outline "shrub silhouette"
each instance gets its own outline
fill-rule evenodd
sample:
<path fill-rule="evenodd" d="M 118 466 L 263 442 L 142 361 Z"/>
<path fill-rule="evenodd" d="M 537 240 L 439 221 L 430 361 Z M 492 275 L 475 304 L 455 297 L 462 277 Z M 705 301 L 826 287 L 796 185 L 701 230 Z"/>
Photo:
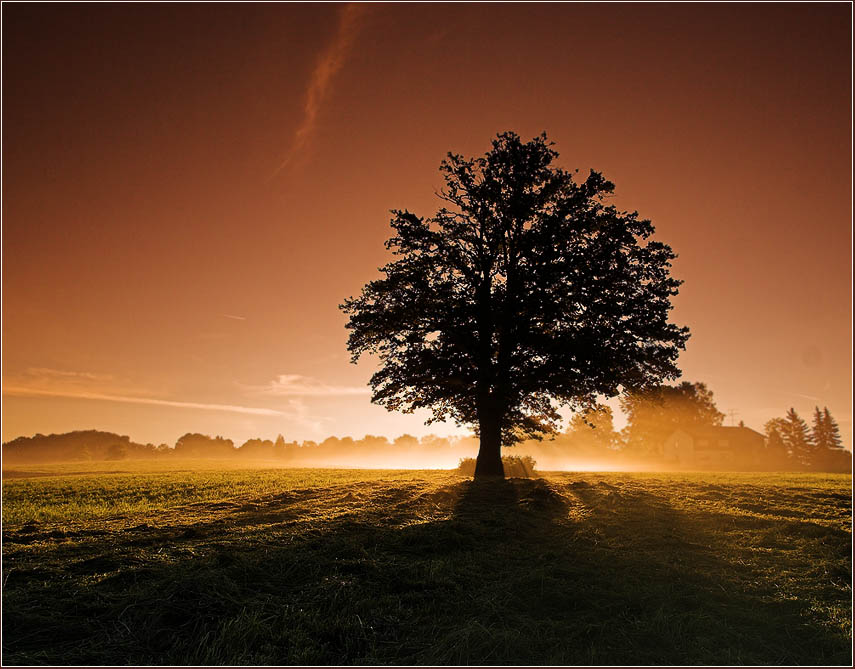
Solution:
<path fill-rule="evenodd" d="M 535 470 L 536 464 L 535 460 L 530 456 L 502 456 L 502 463 L 505 477 L 524 478 L 532 478 Z M 476 458 L 462 458 L 459 462 L 457 470 L 460 473 L 467 476 L 474 476 L 476 467 Z"/>

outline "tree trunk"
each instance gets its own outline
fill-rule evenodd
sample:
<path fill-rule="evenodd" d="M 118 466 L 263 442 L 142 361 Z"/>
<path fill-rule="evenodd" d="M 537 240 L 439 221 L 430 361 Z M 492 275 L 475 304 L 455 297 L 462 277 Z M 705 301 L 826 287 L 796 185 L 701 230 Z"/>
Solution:
<path fill-rule="evenodd" d="M 477 458 L 474 479 L 487 479 L 504 478 L 504 471 L 501 459 L 501 427 L 499 421 L 491 417 L 482 417 L 479 422 L 480 442 L 479 452 Z"/>

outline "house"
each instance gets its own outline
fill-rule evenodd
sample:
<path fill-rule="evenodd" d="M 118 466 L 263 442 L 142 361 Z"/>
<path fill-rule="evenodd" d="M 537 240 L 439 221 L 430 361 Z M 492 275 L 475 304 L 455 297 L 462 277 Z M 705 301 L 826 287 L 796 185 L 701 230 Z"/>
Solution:
<path fill-rule="evenodd" d="M 763 435 L 747 427 L 720 427 L 681 428 L 675 431 L 663 443 L 663 458 L 667 463 L 704 469 L 750 469 L 757 465 L 762 457 L 765 443 Z"/>

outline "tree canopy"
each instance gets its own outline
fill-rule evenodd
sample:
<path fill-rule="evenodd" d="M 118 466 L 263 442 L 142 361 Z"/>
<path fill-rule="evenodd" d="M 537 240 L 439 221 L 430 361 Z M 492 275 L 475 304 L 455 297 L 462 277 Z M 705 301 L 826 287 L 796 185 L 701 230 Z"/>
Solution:
<path fill-rule="evenodd" d="M 787 413 L 783 425 L 784 432 L 783 436 L 792 457 L 799 463 L 803 465 L 809 465 L 813 457 L 813 452 L 815 449 L 815 444 L 813 436 L 805 420 L 801 418 L 794 408 L 790 408 Z"/>
<path fill-rule="evenodd" d="M 838 450 L 843 448 L 842 440 L 840 436 L 839 427 L 837 423 L 831 415 L 829 410 L 826 406 L 822 412 L 817 405 L 813 418 L 812 433 L 813 441 L 816 447 L 821 450 L 827 449 Z"/>
<path fill-rule="evenodd" d="M 620 437 L 614 429 L 613 412 L 609 406 L 598 406 L 584 411 L 575 413 L 571 419 L 567 433 L 574 443 L 597 450 L 616 448 L 619 443 Z"/>
<path fill-rule="evenodd" d="M 381 365 L 371 379 L 372 401 L 394 411 L 431 410 L 431 421 L 448 419 L 474 427 L 481 440 L 476 476 L 502 475 L 500 446 L 556 432 L 560 423 L 558 408 L 589 409 L 599 396 L 613 397 L 624 388 L 643 388 L 679 376 L 676 360 L 689 332 L 669 322 L 672 299 L 681 283 L 669 275 L 674 254 L 668 245 L 650 239 L 654 229 L 650 221 L 607 204 L 615 185 L 593 169 L 584 180 L 553 164 L 558 155 L 544 134 L 525 143 L 513 131 L 499 134 L 484 157 L 468 158 L 450 152 L 439 168 L 446 183 L 438 195 L 443 204 L 433 217 L 423 218 L 407 210 L 393 210 L 393 235 L 385 244 L 395 259 L 380 269 L 382 277 L 367 284 L 358 297 L 346 299 L 341 308 L 350 316 L 348 348 L 355 363 L 363 354 L 376 354 Z"/>
<path fill-rule="evenodd" d="M 703 383 L 683 382 L 675 386 L 664 385 L 629 391 L 620 398 L 621 408 L 627 416 L 627 444 L 629 448 L 639 452 L 656 450 L 674 430 L 721 425 L 724 417 L 715 404 L 712 391 Z"/>

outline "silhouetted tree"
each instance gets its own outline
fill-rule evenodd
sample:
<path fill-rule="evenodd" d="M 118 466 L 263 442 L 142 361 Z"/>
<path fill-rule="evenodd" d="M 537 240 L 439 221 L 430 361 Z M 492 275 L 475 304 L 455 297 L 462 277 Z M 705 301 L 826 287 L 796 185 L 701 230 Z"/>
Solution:
<path fill-rule="evenodd" d="M 428 449 L 435 449 L 437 450 L 449 448 L 450 445 L 448 440 L 433 434 L 423 436 L 420 440 L 420 445 Z"/>
<path fill-rule="evenodd" d="M 118 451 L 112 447 L 121 447 L 126 457 L 145 457 L 151 455 L 144 445 L 131 442 L 128 436 L 94 430 L 84 430 L 60 434 L 37 434 L 32 437 L 20 437 L 2 445 L 2 455 L 5 462 L 17 461 L 28 462 L 57 462 L 81 460 L 101 460 L 114 458 Z"/>
<path fill-rule="evenodd" d="M 825 450 L 842 449 L 843 447 L 838 425 L 831 415 L 827 407 L 822 411 L 817 407 L 815 407 L 812 428 L 812 435 L 814 443 L 818 449 Z"/>
<path fill-rule="evenodd" d="M 673 253 L 668 245 L 648 240 L 654 229 L 649 221 L 605 203 L 615 186 L 594 170 L 579 184 L 568 171 L 552 165 L 557 155 L 544 134 L 524 144 L 514 132 L 500 133 L 485 156 L 472 159 L 449 153 L 440 168 L 446 184 L 438 195 L 446 204 L 430 219 L 421 218 L 408 211 L 393 211 L 394 236 L 385 244 L 397 259 L 380 269 L 385 276 L 366 285 L 359 297 L 347 299 L 341 307 L 350 316 L 348 348 L 355 363 L 362 354 L 376 354 L 382 364 L 371 380 L 372 401 L 395 411 L 431 410 L 430 422 L 447 419 L 473 426 L 481 439 L 475 477 L 502 476 L 501 446 L 555 432 L 560 420 L 558 405 L 579 409 L 593 405 L 598 395 L 614 397 L 622 387 L 639 388 L 680 376 L 675 362 L 689 331 L 669 323 L 670 301 L 681 284 L 669 275 Z"/>
<path fill-rule="evenodd" d="M 809 467 L 813 463 L 815 447 L 812 436 L 807 424 L 792 407 L 787 413 L 783 427 L 783 437 L 791 457 L 799 464 L 805 467 Z"/>
<path fill-rule="evenodd" d="M 196 433 L 187 433 L 178 439 L 175 445 L 175 455 L 181 457 L 199 457 L 208 458 L 229 457 L 233 456 L 236 452 L 233 441 L 219 436 L 212 438 L 207 435 Z"/>
<path fill-rule="evenodd" d="M 375 453 L 390 446 L 390 441 L 384 436 L 366 435 L 361 441 L 364 448 Z"/>
<path fill-rule="evenodd" d="M 851 471 L 851 455 L 844 449 L 838 426 L 826 406 L 821 412 L 817 406 L 813 416 L 812 435 L 814 446 L 812 461 L 813 468 L 825 471 Z"/>
<path fill-rule="evenodd" d="M 826 429 L 828 434 L 829 448 L 834 449 L 843 450 L 844 448 L 843 442 L 840 434 L 839 425 L 830 413 L 829 409 L 825 406 L 823 413 Z"/>
<path fill-rule="evenodd" d="M 323 441 L 317 447 L 326 453 L 336 453 L 340 451 L 341 442 L 338 437 L 334 436 L 330 436 Z"/>
<path fill-rule="evenodd" d="M 643 453 L 656 452 L 671 433 L 680 428 L 688 429 L 709 426 L 720 426 L 724 417 L 715 404 L 712 391 L 703 383 L 683 382 L 676 386 L 659 386 L 636 391 L 630 391 L 621 396 L 620 401 L 621 408 L 627 416 L 627 446 L 632 450 Z"/>
<path fill-rule="evenodd" d="M 788 469 L 791 464 L 790 455 L 783 435 L 787 428 L 785 419 L 775 418 L 767 422 L 765 426 L 766 442 L 766 450 L 765 465 L 770 468 L 775 469 Z"/>
<path fill-rule="evenodd" d="M 273 457 L 274 453 L 274 442 L 257 438 L 246 440 L 239 448 L 237 453 L 241 456 L 262 459 L 268 459 Z"/>
<path fill-rule="evenodd" d="M 396 438 L 393 442 L 393 446 L 400 448 L 412 448 L 418 445 L 419 443 L 417 438 L 409 434 L 405 434 Z"/>
<path fill-rule="evenodd" d="M 128 450 L 126 445 L 121 443 L 117 443 L 111 445 L 107 450 L 105 457 L 108 460 L 122 460 L 127 458 L 128 454 Z"/>
<path fill-rule="evenodd" d="M 611 408 L 607 406 L 597 406 L 574 414 L 570 421 L 568 433 L 575 442 L 584 447 L 594 448 L 596 450 L 614 448 L 619 442 L 619 434 L 614 430 L 613 421 L 613 414 Z"/>
<path fill-rule="evenodd" d="M 813 416 L 813 420 L 811 428 L 811 433 L 813 441 L 816 447 L 823 450 L 829 448 L 830 439 L 830 435 L 823 412 L 816 406 Z"/>

